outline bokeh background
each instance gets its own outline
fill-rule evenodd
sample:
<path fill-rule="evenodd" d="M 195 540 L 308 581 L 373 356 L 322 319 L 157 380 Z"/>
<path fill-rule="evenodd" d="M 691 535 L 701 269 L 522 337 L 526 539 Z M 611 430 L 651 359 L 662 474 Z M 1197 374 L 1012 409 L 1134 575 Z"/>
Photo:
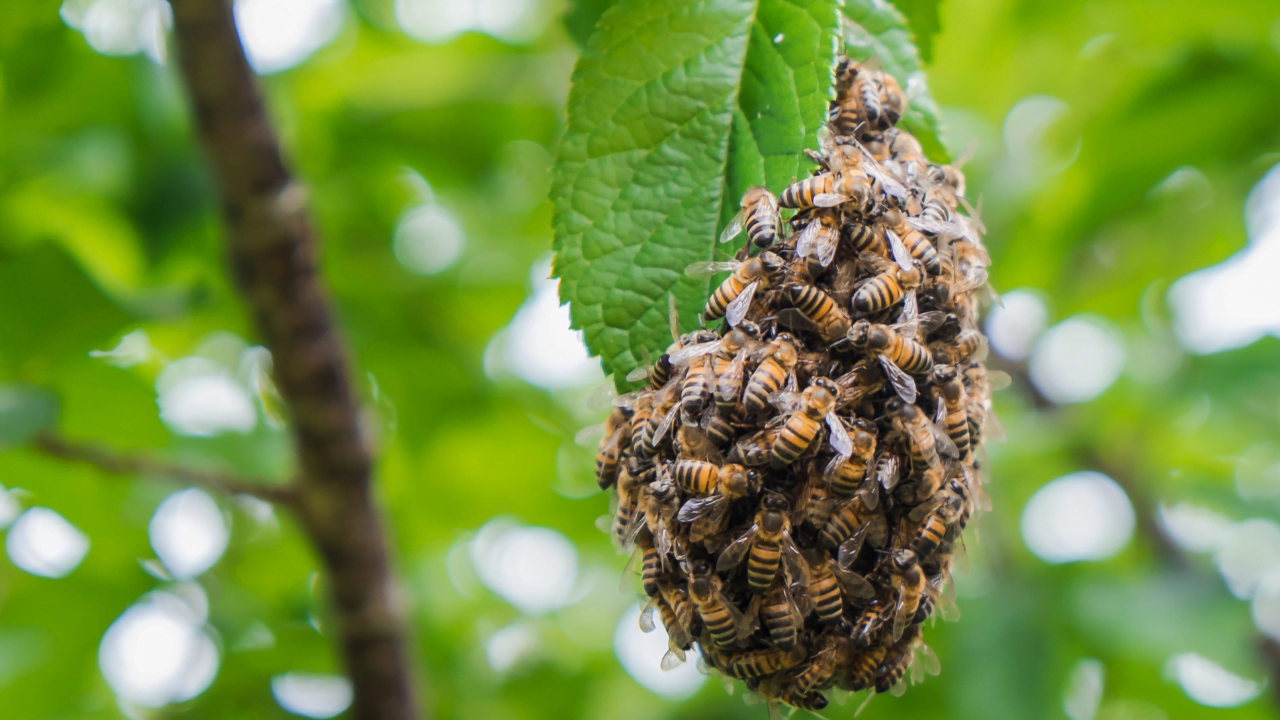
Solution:
<path fill-rule="evenodd" d="M 995 399 L 1008 441 L 990 445 L 992 511 L 967 531 L 969 573 L 957 577 L 962 621 L 925 630 L 944 671 L 900 698 L 877 698 L 862 717 L 1126 719 L 1275 717 L 1280 680 L 1280 156 L 1280 9 L 1270 2 L 911 1 L 902 4 L 918 32 L 953 154 L 978 141 L 967 171 L 971 198 L 981 194 L 996 287 L 1005 297 L 988 319 L 993 363 L 1015 378 Z M 590 437 L 575 437 L 601 416 L 595 390 L 602 384 L 549 280 L 549 173 L 577 46 L 606 1 L 565 5 L 547 0 L 237 0 L 237 21 L 323 235 L 324 273 L 337 303 L 379 449 L 378 492 L 388 516 L 428 699 L 437 718 L 764 718 L 689 665 L 667 674 L 656 669 L 666 642 L 635 627 L 635 592 L 618 590 L 623 563 L 593 522 L 608 509 L 592 478 Z M 227 280 L 216 210 L 167 47 L 164 0 L 42 0 L 7 4 L 0 28 L 0 381 L 42 384 L 61 395 L 65 434 L 281 480 L 291 473 L 288 442 L 267 381 L 270 367 Z M 292 521 L 257 500 L 220 498 L 147 479 L 119 479 L 12 448 L 0 455 L 0 714 L 7 718 L 330 717 L 343 713 L 351 696 L 331 647 L 320 566 Z M 831 706 L 825 717 L 850 718 L 854 706 Z"/>

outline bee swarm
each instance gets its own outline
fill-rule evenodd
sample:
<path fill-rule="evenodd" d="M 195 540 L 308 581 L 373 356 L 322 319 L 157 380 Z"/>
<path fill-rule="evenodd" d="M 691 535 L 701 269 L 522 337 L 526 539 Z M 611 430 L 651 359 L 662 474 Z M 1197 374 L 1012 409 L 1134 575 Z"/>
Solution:
<path fill-rule="evenodd" d="M 689 274 L 734 270 L 709 299 L 702 320 L 722 327 L 679 336 L 672 303 L 673 346 L 645 372 L 647 388 L 617 399 L 597 455 L 597 480 L 614 491 L 613 540 L 623 552 L 635 552 L 648 601 L 640 626 L 652 631 L 655 608 L 671 639 L 663 668 L 674 667 L 695 643 L 708 670 L 741 680 L 768 701 L 817 711 L 827 705 L 827 690 L 901 693 L 908 668 L 913 682 L 937 668 L 937 659 L 922 641 L 922 623 L 935 613 L 954 620 L 950 577 L 962 530 L 984 500 L 977 458 L 990 412 L 991 385 L 981 358 L 986 348 L 976 320 L 989 260 L 979 237 L 982 227 L 966 201 L 960 165 L 931 165 L 913 136 L 895 127 L 906 102 L 893 77 L 841 57 L 836 67 L 836 92 L 819 152 L 808 152 L 818 169 L 777 196 L 754 187 L 742 199 L 742 211 L 720 239 L 726 243 L 745 228 L 747 241 L 732 263 L 698 263 Z M 796 210 L 784 224 L 779 206 Z"/>

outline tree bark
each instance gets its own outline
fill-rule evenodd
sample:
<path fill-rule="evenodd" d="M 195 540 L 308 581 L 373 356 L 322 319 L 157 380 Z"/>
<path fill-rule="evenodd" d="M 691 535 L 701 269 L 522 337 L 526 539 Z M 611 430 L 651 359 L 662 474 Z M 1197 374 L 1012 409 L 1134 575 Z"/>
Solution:
<path fill-rule="evenodd" d="M 212 167 L 224 219 L 232 272 L 273 360 L 275 378 L 289 410 L 300 470 L 297 512 L 326 567 L 343 657 L 354 691 L 353 716 L 362 720 L 400 720 L 418 717 L 402 614 L 393 587 L 382 524 L 371 494 L 372 454 L 360 426 L 359 410 L 331 307 L 316 274 L 317 250 L 305 209 L 305 192 L 291 177 L 265 109 L 261 90 L 247 62 L 237 34 L 230 0 L 172 0 L 178 60 L 192 106 L 196 129 Z"/>

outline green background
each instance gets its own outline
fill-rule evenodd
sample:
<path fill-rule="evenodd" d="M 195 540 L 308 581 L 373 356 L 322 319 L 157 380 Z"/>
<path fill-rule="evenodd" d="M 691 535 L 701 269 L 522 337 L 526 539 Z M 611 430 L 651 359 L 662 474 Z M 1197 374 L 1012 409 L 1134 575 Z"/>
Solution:
<path fill-rule="evenodd" d="M 1280 346 L 1272 336 L 1241 349 L 1201 357 L 1171 349 L 1164 291 L 1174 279 L 1228 257 L 1245 245 L 1244 198 L 1280 157 L 1280 9 L 1266 2 L 946 2 L 906 4 L 917 31 L 940 28 L 926 45 L 930 83 L 953 154 L 978 137 L 979 155 L 966 169 L 971 197 L 983 193 L 994 287 L 1041 289 L 1053 323 L 1084 311 L 1107 317 L 1130 348 L 1127 372 L 1096 401 L 1039 409 L 1028 386 L 1016 384 L 995 399 L 1009 442 L 991 447 L 993 511 L 968 535 L 972 570 L 960 580 L 961 621 L 926 630 L 944 670 L 900 699 L 879 698 L 862 717 L 1059 718 L 1070 669 L 1083 658 L 1098 658 L 1107 670 L 1099 719 L 1250 718 L 1276 715 L 1271 690 L 1234 709 L 1212 709 L 1193 702 L 1164 670 L 1170 656 L 1194 651 L 1247 679 L 1268 678 L 1248 603 L 1229 594 L 1210 557 L 1171 546 L 1157 519 L 1158 503 L 1193 502 L 1236 520 L 1277 517 L 1274 501 L 1241 499 L 1234 486 L 1238 457 L 1280 431 Z M 590 476 L 590 454 L 572 436 L 599 417 L 583 409 L 585 390 L 548 392 L 484 369 L 485 348 L 530 293 L 529 269 L 551 246 L 551 203 L 544 201 L 578 36 L 592 21 L 591 7 L 541 6 L 547 21 L 536 38 L 510 43 L 473 31 L 437 45 L 416 41 L 399 30 L 390 1 L 354 0 L 338 37 L 304 64 L 265 79 L 268 100 L 323 236 L 324 268 L 380 444 L 377 484 L 405 591 L 426 698 L 439 718 L 553 718 L 764 717 L 710 681 L 691 699 L 672 704 L 640 687 L 620 668 L 611 646 L 614 625 L 632 598 L 615 590 L 623 563 L 592 522 L 608 508 Z M 193 355 L 216 332 L 254 338 L 225 274 L 218 218 L 172 65 L 97 53 L 59 17 L 57 2 L 11 2 L 0 25 L 0 380 L 51 387 L 61 397 L 64 433 L 128 448 L 158 450 L 183 461 L 283 479 L 289 474 L 288 439 L 261 419 L 253 432 L 201 439 L 172 434 L 158 418 L 154 383 L 161 359 L 123 370 L 88 355 L 141 328 L 167 359 Z M 144 571 L 151 514 L 175 487 L 149 480 L 121 480 L 15 448 L 0 455 L 0 480 L 22 506 L 52 507 L 91 538 L 91 550 L 77 569 L 62 580 L 34 577 L 0 558 L 0 715 L 13 718 L 117 718 L 123 714 L 98 668 L 97 647 L 108 625 L 147 592 L 169 586 Z M 280 718 L 269 678 L 287 671 L 334 671 L 317 561 L 288 517 L 269 528 L 229 501 L 232 540 L 223 560 L 200 578 L 222 655 L 217 678 L 198 698 L 142 716 Z M 1019 515 L 1030 494 L 1053 478 L 1081 469 L 1103 469 L 1125 485 L 1140 519 L 1132 543 L 1110 561 L 1051 566 L 1033 556 L 1020 540 Z M 469 576 L 464 543 L 485 522 L 501 514 L 556 529 L 575 541 L 591 590 L 561 611 L 529 620 Z M 466 230 L 466 251 L 452 267 L 432 277 L 416 276 L 396 261 L 392 239 L 401 216 L 420 201 L 407 171 L 422 176 Z M 1000 130 L 1013 104 L 1033 94 L 1057 96 L 1070 109 L 1045 137 L 1051 154 L 1077 157 L 1062 171 L 1014 183 Z M 507 673 L 490 669 L 483 650 L 491 633 L 516 621 L 530 624 L 538 649 Z M 1211 196 L 1150 193 L 1168 175 L 1187 164 L 1204 173 Z M 259 622 L 276 638 L 271 648 L 237 651 L 237 641 Z M 853 707 L 832 706 L 826 717 L 850 717 Z M 1143 372 L 1173 356 L 1172 372 Z"/>

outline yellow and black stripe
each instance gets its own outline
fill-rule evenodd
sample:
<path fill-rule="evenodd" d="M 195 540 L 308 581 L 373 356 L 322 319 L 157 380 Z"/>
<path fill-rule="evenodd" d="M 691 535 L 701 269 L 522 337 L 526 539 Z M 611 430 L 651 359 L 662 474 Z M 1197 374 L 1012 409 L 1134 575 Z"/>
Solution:
<path fill-rule="evenodd" d="M 886 607 L 880 600 L 874 599 L 863 611 L 852 632 L 852 639 L 856 648 L 863 649 L 870 647 L 884 623 Z"/>
<path fill-rule="evenodd" d="M 673 372 L 674 367 L 670 360 L 669 354 L 663 353 L 649 370 L 648 375 L 648 380 L 649 388 L 653 390 L 661 389 L 669 380 Z"/>
<path fill-rule="evenodd" d="M 812 285 L 794 285 L 789 288 L 788 292 L 793 305 L 816 324 L 820 326 L 832 312 L 840 312 L 837 307 L 835 301 L 823 291 Z"/>
<path fill-rule="evenodd" d="M 712 641 L 717 647 L 726 648 L 733 648 L 737 642 L 737 631 L 732 617 L 727 609 L 711 589 L 709 580 L 705 578 L 697 578 L 691 587 L 698 607 L 699 614 L 711 637 Z"/>
<path fill-rule="evenodd" d="M 920 374 L 928 372 L 933 367 L 933 359 L 928 349 L 916 341 L 907 338 L 898 337 L 895 342 L 886 350 L 890 360 L 905 372 L 913 374 Z"/>
<path fill-rule="evenodd" d="M 877 670 L 884 657 L 886 649 L 883 645 L 863 652 L 856 655 L 849 664 L 847 686 L 843 688 L 852 692 L 857 692 L 873 686 Z"/>
<path fill-rule="evenodd" d="M 881 234 L 876 231 L 876 225 L 872 223 L 858 223 L 846 223 L 843 227 L 850 243 L 858 253 L 869 252 L 884 255 L 884 244 Z"/>
<path fill-rule="evenodd" d="M 849 498 L 860 488 L 866 473 L 867 465 L 865 460 L 856 456 L 849 458 L 835 469 L 829 478 L 830 490 L 832 495 L 841 498 Z"/>
<path fill-rule="evenodd" d="M 835 175 L 828 172 L 806 178 L 791 184 L 783 192 L 779 199 L 779 205 L 784 208 L 791 208 L 796 209 L 814 207 L 814 197 L 819 194 L 833 192 Z"/>
<path fill-rule="evenodd" d="M 747 567 L 748 586 L 752 593 L 764 594 L 773 583 L 778 571 L 781 555 L 781 549 L 779 545 L 757 539 L 753 544 L 749 553 Z"/>
<path fill-rule="evenodd" d="M 719 467 L 713 463 L 696 460 L 681 460 L 676 463 L 674 472 L 676 483 L 687 492 L 695 495 L 704 496 L 712 494 L 717 490 Z"/>
<path fill-rule="evenodd" d="M 748 214 L 746 221 L 746 230 L 749 238 L 757 247 L 766 248 L 772 245 L 777 240 L 777 217 L 768 203 L 759 201 L 753 211 Z"/>
<path fill-rule="evenodd" d="M 930 276 L 938 276 L 942 268 L 940 255 L 927 237 L 918 231 L 905 227 L 899 229 L 904 231 L 900 238 L 912 257 L 920 261 Z"/>
<path fill-rule="evenodd" d="M 779 391 L 786 380 L 787 371 L 776 359 L 771 356 L 760 363 L 757 369 L 752 375 L 745 392 L 743 403 L 747 416 L 754 416 L 764 411 L 768 406 L 768 398 Z"/>
<path fill-rule="evenodd" d="M 641 572 L 642 586 L 647 596 L 651 597 L 657 597 L 659 590 L 658 585 L 659 577 L 662 571 L 660 555 L 649 539 L 642 549 L 642 568 Z"/>
<path fill-rule="evenodd" d="M 725 410 L 719 410 L 710 414 L 702 428 L 703 432 L 713 444 L 720 448 L 727 446 L 733 439 L 736 433 L 735 429 L 723 416 Z"/>
<path fill-rule="evenodd" d="M 820 531 L 820 540 L 823 546 L 828 549 L 834 549 L 850 537 L 866 521 L 863 514 L 861 500 L 856 499 L 843 502 L 833 511 L 828 521 Z"/>
<path fill-rule="evenodd" d="M 947 531 L 947 526 L 936 513 L 930 513 L 924 520 L 915 540 L 915 552 L 919 558 L 925 558 L 932 554 L 943 541 Z"/>
<path fill-rule="evenodd" d="M 861 286 L 853 296 L 852 304 L 855 310 L 862 312 L 876 312 L 889 307 L 901 300 L 904 294 L 903 288 L 899 281 L 895 270 L 890 270 L 874 276 Z"/>
<path fill-rule="evenodd" d="M 787 667 L 790 661 L 789 652 L 777 649 L 760 649 L 736 652 L 719 659 L 719 666 L 727 675 L 744 680 L 771 675 Z"/>
<path fill-rule="evenodd" d="M 695 360 L 686 377 L 681 390 L 682 409 L 690 416 L 695 418 L 699 417 L 711 399 L 714 382 L 714 377 L 711 366 L 712 358 L 704 356 Z"/>
<path fill-rule="evenodd" d="M 842 592 L 836 579 L 829 571 L 821 574 L 815 573 L 808 588 L 808 596 L 820 620 L 827 625 L 838 623 L 843 610 Z"/>
<path fill-rule="evenodd" d="M 821 423 L 809 417 L 802 411 L 792 416 L 783 427 L 775 440 L 771 451 L 770 462 L 772 467 L 777 468 L 785 467 L 795 461 L 800 455 L 812 445 L 821 428 Z"/>
<path fill-rule="evenodd" d="M 744 282 L 739 278 L 739 274 L 735 272 L 725 279 L 717 288 L 704 307 L 703 318 L 708 324 L 724 317 L 728 306 L 740 295 L 748 283 Z"/>
<path fill-rule="evenodd" d="M 774 645 L 780 649 L 789 650 L 795 645 L 798 629 L 795 622 L 790 603 L 778 585 L 775 586 L 766 597 L 765 603 L 761 606 L 760 615 Z"/>

